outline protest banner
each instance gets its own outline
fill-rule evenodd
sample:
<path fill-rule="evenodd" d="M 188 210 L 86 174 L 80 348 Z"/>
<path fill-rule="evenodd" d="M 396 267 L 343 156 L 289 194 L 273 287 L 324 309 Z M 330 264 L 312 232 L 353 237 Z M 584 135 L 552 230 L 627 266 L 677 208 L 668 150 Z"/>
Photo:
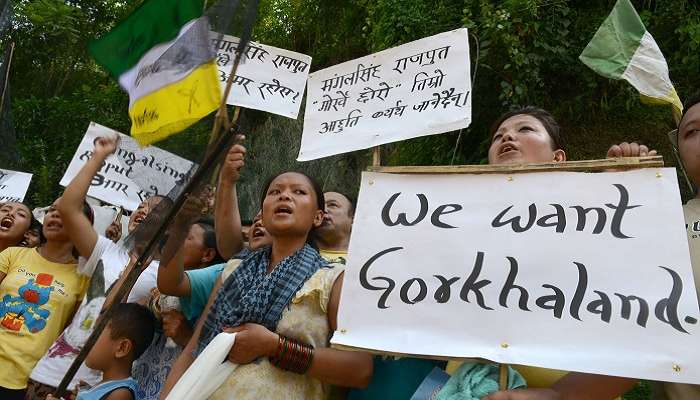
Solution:
<path fill-rule="evenodd" d="M 336 347 L 365 349 L 392 354 L 411 354 L 432 357 L 481 358 L 496 362 L 530 365 L 546 368 L 687 383 L 700 383 L 699 312 L 675 170 L 671 168 L 649 168 L 617 173 L 545 172 L 514 174 L 396 174 L 367 172 L 363 175 L 339 310 L 338 327 L 331 341 Z"/>
<path fill-rule="evenodd" d="M 32 174 L 10 170 L 0 169 L 0 203 L 5 202 L 22 202 L 24 199 L 32 178 Z"/>
<path fill-rule="evenodd" d="M 244 55 L 233 79 L 233 87 L 226 100 L 227 104 L 260 110 L 296 119 L 301 105 L 312 58 L 306 55 L 250 41 L 243 51 Z M 227 80 L 232 70 L 239 38 L 228 35 L 221 35 L 212 31 L 212 41 L 217 52 L 217 58 L 216 62 L 223 92 Z"/>
<path fill-rule="evenodd" d="M 95 139 L 109 133 L 118 133 L 120 137 L 120 146 L 116 153 L 108 157 L 100 170 L 92 180 L 88 195 L 113 205 L 122 206 L 126 209 L 132 211 L 144 200 L 153 195 L 167 195 L 176 184 L 180 183 L 187 173 L 193 166 L 192 162 L 153 146 L 140 148 L 134 139 L 104 126 L 91 122 L 75 154 L 59 184 L 66 187 L 78 173 L 87 160 L 91 157 Z M 144 176 L 154 177 L 158 179 L 148 179 L 148 185 L 144 184 Z"/>
<path fill-rule="evenodd" d="M 467 127 L 471 121 L 471 90 L 468 34 L 466 29 L 458 29 L 419 40 L 321 70 L 309 75 L 302 141 L 298 161 L 305 161 L 416 137 L 446 132 Z"/>

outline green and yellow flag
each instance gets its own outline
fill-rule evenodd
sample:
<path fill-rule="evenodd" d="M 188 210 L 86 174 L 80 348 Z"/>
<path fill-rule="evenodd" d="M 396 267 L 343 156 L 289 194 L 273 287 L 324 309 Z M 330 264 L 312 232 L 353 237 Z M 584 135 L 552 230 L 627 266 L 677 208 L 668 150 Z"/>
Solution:
<path fill-rule="evenodd" d="M 682 104 L 669 77 L 668 65 L 659 47 L 652 36 L 646 29 L 630 0 L 618 0 L 612 11 L 579 57 L 582 62 L 601 75 L 614 79 L 625 79 L 640 92 L 642 99 L 655 103 L 664 103 L 673 105 L 674 116 L 680 117 L 682 109 Z"/>
<path fill-rule="evenodd" d="M 108 70 L 129 94 L 129 115 L 132 121 L 131 134 L 141 145 L 146 145 L 163 139 L 186 128 L 218 108 L 221 98 L 221 93 L 214 60 L 215 56 L 210 44 L 210 30 L 207 18 L 202 15 L 203 3 L 199 0 L 146 0 L 143 4 L 110 32 L 90 44 L 89 49 L 94 58 Z"/>

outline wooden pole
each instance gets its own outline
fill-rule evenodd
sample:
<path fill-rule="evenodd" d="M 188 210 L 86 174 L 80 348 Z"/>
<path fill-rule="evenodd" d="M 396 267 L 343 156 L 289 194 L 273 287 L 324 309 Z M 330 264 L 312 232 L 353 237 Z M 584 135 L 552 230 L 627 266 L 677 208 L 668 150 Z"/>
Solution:
<path fill-rule="evenodd" d="M 197 184 L 204 181 L 204 175 L 214 167 L 219 159 L 233 143 L 235 137 L 230 134 L 231 123 L 228 119 L 226 100 L 231 90 L 233 79 L 238 67 L 243 52 L 239 52 L 236 57 L 224 91 L 220 105 L 215 118 L 209 142 L 205 153 L 204 160 L 185 187 L 182 194 L 177 198 L 153 236 L 145 245 L 136 262 L 124 271 L 127 275 L 121 286 L 110 289 L 116 291 L 113 302 L 106 307 L 98 319 L 92 332 L 78 355 L 64 376 L 56 391 L 56 397 L 61 397 L 65 394 L 69 384 L 109 321 L 116 305 L 128 295 L 141 273 L 149 264 L 151 255 L 155 253 L 156 247 L 165 233 L 171 222 L 179 211 L 188 195 L 194 192 Z M 238 118 L 240 110 L 238 108 L 234 113 L 234 118 Z"/>
<path fill-rule="evenodd" d="M 381 146 L 375 146 L 373 149 L 373 156 L 372 165 L 373 167 L 377 167 L 381 166 Z"/>
<path fill-rule="evenodd" d="M 508 372 L 509 368 L 508 364 L 500 363 L 499 366 L 499 390 L 507 390 L 508 388 Z"/>
<path fill-rule="evenodd" d="M 662 156 L 647 156 L 645 157 L 629 157 L 610 159 L 539 163 L 516 165 L 512 164 L 494 165 L 466 165 L 444 166 L 374 166 L 368 167 L 368 171 L 373 172 L 419 174 L 463 174 L 467 173 L 480 174 L 504 174 L 534 172 L 561 171 L 589 172 L 611 170 L 624 170 L 642 168 L 659 168 L 664 166 Z"/>
<path fill-rule="evenodd" d="M 12 42 L 9 44 L 10 50 L 8 60 L 6 60 L 7 64 L 6 72 L 4 78 L 4 82 L 1 95 L 0 102 L 0 116 L 2 116 L 2 112 L 4 106 L 7 86 L 8 86 L 10 70 L 13 57 L 14 48 L 16 43 Z"/>
<path fill-rule="evenodd" d="M 128 295 L 143 270 L 148 266 L 149 260 L 154 253 L 161 239 L 184 203 L 187 194 L 195 192 L 197 183 L 202 182 L 204 176 L 216 163 L 233 141 L 233 136 L 222 136 L 220 140 L 215 143 L 214 149 L 202 163 L 184 189 L 183 194 L 176 199 L 173 205 L 164 217 L 156 232 L 144 246 L 135 263 L 124 272 L 128 275 L 120 286 L 110 289 L 116 291 L 113 302 L 108 305 L 96 323 L 93 331 L 83 346 L 80 352 L 64 376 L 56 392 L 56 398 L 64 395 L 70 382 L 92 348 L 109 321 L 116 305 Z"/>
<path fill-rule="evenodd" d="M 207 149 L 207 154 L 210 150 L 211 146 L 220 136 L 222 128 L 223 126 L 224 133 L 228 133 L 231 128 L 231 123 L 228 118 L 227 104 L 226 101 L 230 93 L 232 86 L 235 74 L 240 63 L 240 52 L 235 58 L 231 72 L 227 79 L 221 102 L 214 121 Z M 240 110 L 238 106 L 234 110 L 234 120 L 237 120 Z"/>
<path fill-rule="evenodd" d="M 672 107 L 673 113 L 673 117 L 677 128 L 673 131 L 672 131 L 667 135 L 672 145 L 672 150 L 675 158 L 678 164 L 689 190 L 692 194 L 694 190 L 693 185 L 688 177 L 686 172 L 679 152 L 678 145 L 678 141 L 680 124 L 682 115 L 679 113 L 675 107 Z M 675 131 L 675 142 L 673 139 L 674 133 Z"/>

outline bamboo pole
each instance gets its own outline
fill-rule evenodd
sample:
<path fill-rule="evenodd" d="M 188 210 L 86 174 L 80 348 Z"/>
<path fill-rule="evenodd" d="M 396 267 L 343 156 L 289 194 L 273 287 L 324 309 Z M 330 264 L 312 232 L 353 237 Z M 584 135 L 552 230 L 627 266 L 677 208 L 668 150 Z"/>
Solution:
<path fill-rule="evenodd" d="M 66 393 L 67 387 L 108 323 L 117 304 L 128 295 L 141 273 L 148 265 L 157 245 L 186 199 L 187 195 L 197 190 L 196 183 L 203 181 L 203 177 L 211 168 L 215 167 L 218 160 L 233 143 L 234 135 L 230 135 L 231 125 L 228 116 L 226 101 L 231 90 L 233 79 L 239 65 L 242 52 L 240 52 L 235 59 L 214 122 L 209 142 L 205 153 L 204 160 L 184 189 L 182 194 L 177 198 L 151 239 L 145 245 L 138 259 L 126 271 L 126 278 L 119 287 L 115 287 L 111 289 L 116 291 L 113 302 L 107 305 L 97 322 L 90 336 L 64 376 L 56 391 L 55 396 L 59 398 Z M 234 119 L 238 118 L 241 109 L 237 108 L 234 112 Z"/>
<path fill-rule="evenodd" d="M 373 149 L 373 155 L 372 166 L 375 167 L 380 167 L 381 165 L 381 146 L 375 146 Z"/>
<path fill-rule="evenodd" d="M 11 41 L 10 45 L 10 50 L 8 60 L 6 60 L 7 66 L 5 75 L 4 80 L 4 84 L 2 90 L 2 94 L 0 98 L 0 116 L 2 116 L 2 110 L 4 110 L 4 106 L 7 87 L 8 86 L 10 70 L 12 62 L 15 45 L 15 43 Z"/>
<path fill-rule="evenodd" d="M 478 174 L 492 174 L 561 171 L 588 172 L 611 170 L 625 170 L 643 168 L 659 168 L 665 166 L 661 156 L 647 156 L 645 157 L 627 157 L 611 159 L 540 163 L 515 165 L 510 164 L 498 165 L 467 165 L 445 166 L 372 166 L 366 169 L 370 172 L 416 174 L 463 174 L 467 173 Z"/>
<path fill-rule="evenodd" d="M 499 366 L 499 390 L 507 390 L 508 388 L 508 371 L 509 367 L 508 364 L 500 363 Z"/>
<path fill-rule="evenodd" d="M 80 352 L 64 376 L 56 391 L 56 398 L 63 396 L 73 377 L 96 342 L 101 333 L 107 325 L 117 304 L 128 295 L 141 273 L 148 265 L 161 239 L 184 203 L 188 193 L 192 193 L 197 189 L 196 185 L 203 180 L 204 175 L 215 165 L 233 140 L 233 136 L 223 136 L 214 144 L 214 150 L 204 160 L 184 189 L 182 194 L 175 201 L 173 205 L 163 218 L 155 233 L 144 246 L 137 260 L 125 271 L 126 277 L 122 284 L 111 289 L 117 293 L 113 296 L 116 300 L 107 305 L 96 323 L 93 331 L 83 346 Z"/>

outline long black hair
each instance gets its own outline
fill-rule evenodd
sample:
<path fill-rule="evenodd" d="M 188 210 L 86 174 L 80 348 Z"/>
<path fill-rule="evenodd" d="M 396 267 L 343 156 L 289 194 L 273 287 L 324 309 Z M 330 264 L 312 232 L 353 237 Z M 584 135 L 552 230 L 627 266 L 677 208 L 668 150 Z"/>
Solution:
<path fill-rule="evenodd" d="M 201 227 L 204 231 L 203 236 L 203 242 L 205 247 L 209 249 L 213 249 L 215 251 L 215 255 L 213 259 L 209 262 L 209 265 L 213 265 L 223 263 L 226 261 L 223 258 L 219 253 L 217 246 L 216 236 L 215 229 L 210 219 L 201 219 L 195 223 L 195 224 Z"/>
<path fill-rule="evenodd" d="M 18 242 L 12 246 L 16 246 L 20 244 L 24 238 L 24 236 L 28 230 L 30 230 L 36 226 L 38 223 L 40 228 L 39 230 L 41 239 L 43 237 L 43 233 L 41 229 L 41 225 L 35 218 L 33 214 L 32 209 L 29 205 L 23 202 L 8 201 L 8 202 L 3 203 L 0 207 L 2 207 L 2 205 L 11 203 L 20 204 L 27 208 L 29 212 L 29 226 L 22 235 Z"/>

